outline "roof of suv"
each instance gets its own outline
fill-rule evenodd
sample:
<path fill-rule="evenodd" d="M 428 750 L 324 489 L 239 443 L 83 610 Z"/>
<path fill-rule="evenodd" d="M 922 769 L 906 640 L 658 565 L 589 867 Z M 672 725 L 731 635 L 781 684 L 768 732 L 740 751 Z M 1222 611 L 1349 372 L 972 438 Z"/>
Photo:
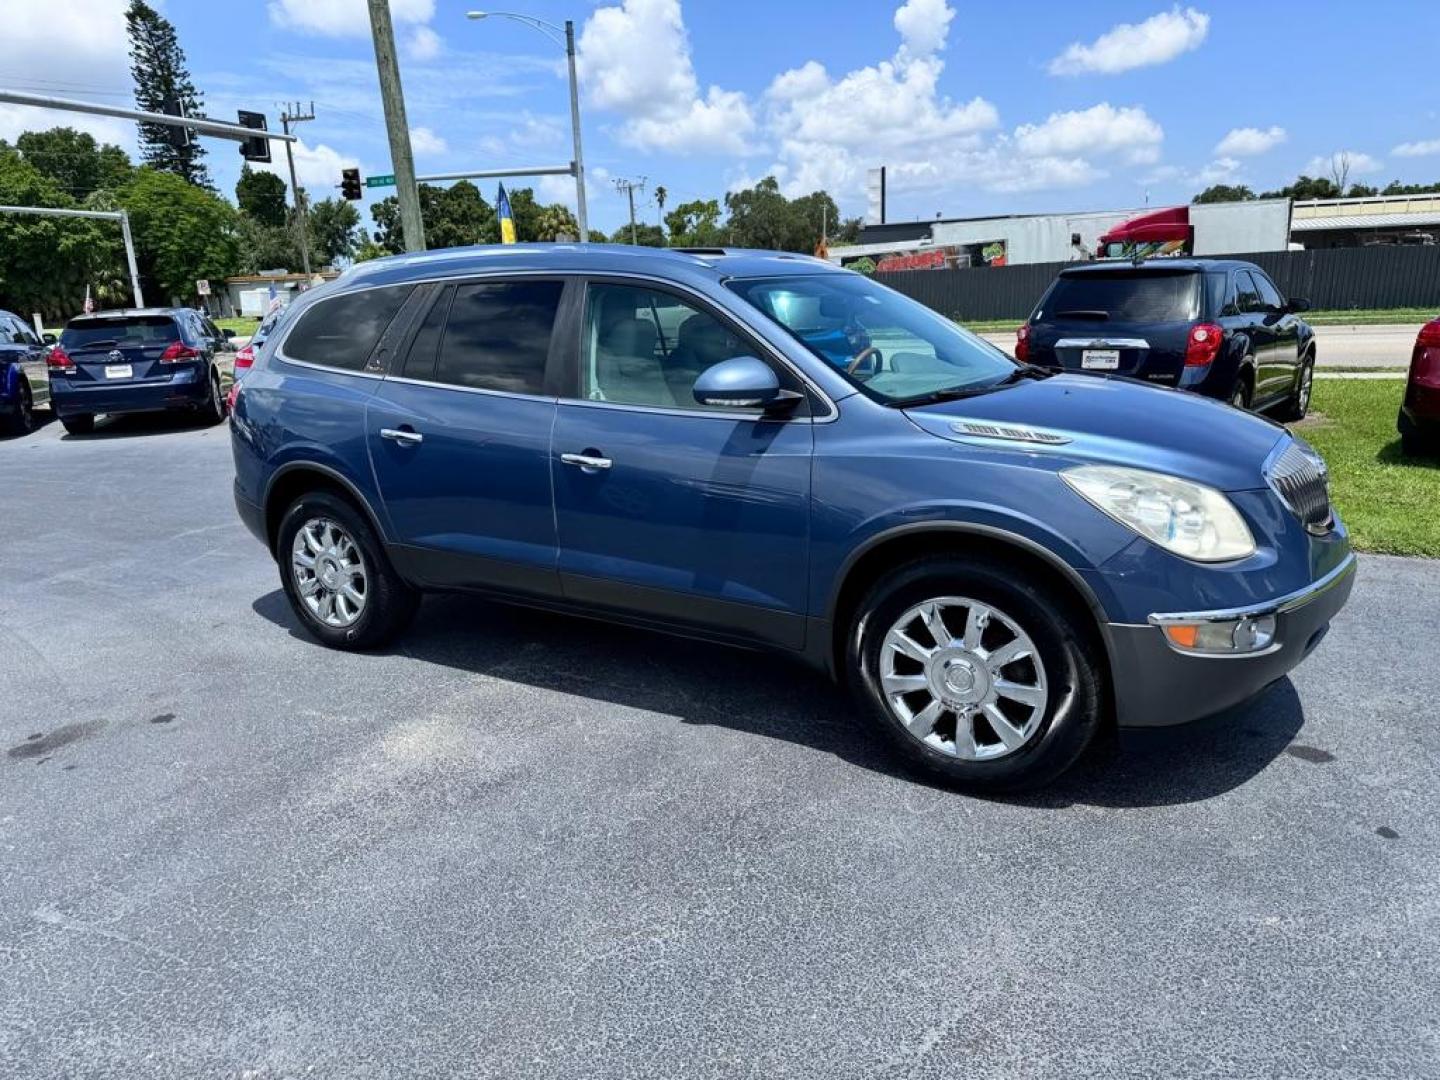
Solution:
<path fill-rule="evenodd" d="M 144 308 L 116 309 L 99 310 L 86 314 L 74 316 L 73 319 L 90 319 L 136 317 L 171 316 L 179 312 L 193 309 L 170 307 L 148 307 Z"/>
<path fill-rule="evenodd" d="M 1158 257 L 1137 262 L 1127 259 L 1099 260 L 1066 268 L 1059 272 L 1067 276 L 1118 271 L 1131 273 L 1148 270 L 1158 273 L 1210 271 L 1225 271 L 1239 268 L 1256 269 L 1255 264 L 1243 260 Z"/>
<path fill-rule="evenodd" d="M 542 244 L 490 245 L 445 249 L 417 254 L 391 256 L 359 264 L 338 278 L 336 284 L 341 291 L 346 285 L 397 282 L 432 276 L 454 276 L 497 270 L 609 273 L 648 273 L 660 276 L 724 278 L 819 273 L 846 273 L 837 266 L 808 255 L 760 250 L 713 248 L 659 248 L 605 244 Z"/>

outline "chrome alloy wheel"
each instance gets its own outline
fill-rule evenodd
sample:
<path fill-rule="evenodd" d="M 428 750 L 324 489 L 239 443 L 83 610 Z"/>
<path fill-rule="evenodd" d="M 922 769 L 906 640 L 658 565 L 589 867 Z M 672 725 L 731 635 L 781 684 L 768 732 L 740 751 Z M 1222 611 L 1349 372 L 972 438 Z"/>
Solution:
<path fill-rule="evenodd" d="M 1301 372 L 1301 379 L 1297 402 L 1297 411 L 1302 415 L 1308 411 L 1313 387 L 1313 363 L 1303 365 Z"/>
<path fill-rule="evenodd" d="M 306 521 L 296 534 L 292 547 L 292 575 L 301 599 L 314 617 L 327 626 L 342 628 L 353 625 L 363 613 L 368 593 L 368 580 L 364 559 L 358 547 L 342 526 L 327 518 L 317 517 Z"/>
<path fill-rule="evenodd" d="M 1026 745 L 1037 732 L 1048 703 L 1046 674 L 1035 644 L 1015 621 L 993 606 L 970 598 L 949 596 L 922 602 L 900 615 L 885 635 L 880 654 L 880 681 L 886 705 L 911 735 L 936 750 L 964 760 L 985 761 L 1005 757 Z"/>

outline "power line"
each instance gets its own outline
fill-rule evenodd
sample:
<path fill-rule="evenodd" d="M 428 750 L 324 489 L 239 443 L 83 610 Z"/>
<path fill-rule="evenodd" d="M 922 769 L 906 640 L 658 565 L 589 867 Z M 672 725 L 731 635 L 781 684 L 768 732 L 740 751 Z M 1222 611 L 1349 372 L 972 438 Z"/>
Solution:
<path fill-rule="evenodd" d="M 637 181 L 624 178 L 617 178 L 612 181 L 617 191 L 623 191 L 627 196 L 629 207 L 630 230 L 632 247 L 638 245 L 636 226 L 634 194 L 635 190 L 645 191 L 647 177 L 641 176 Z"/>

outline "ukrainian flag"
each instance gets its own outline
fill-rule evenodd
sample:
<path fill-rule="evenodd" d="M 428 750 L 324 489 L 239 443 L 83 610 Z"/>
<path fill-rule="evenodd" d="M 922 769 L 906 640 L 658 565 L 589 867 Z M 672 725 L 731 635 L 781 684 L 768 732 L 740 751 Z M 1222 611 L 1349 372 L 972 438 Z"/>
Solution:
<path fill-rule="evenodd" d="M 499 221 L 501 241 L 504 244 L 513 244 L 517 242 L 516 231 L 508 198 L 502 183 L 498 187 L 498 194 L 496 210 Z"/>

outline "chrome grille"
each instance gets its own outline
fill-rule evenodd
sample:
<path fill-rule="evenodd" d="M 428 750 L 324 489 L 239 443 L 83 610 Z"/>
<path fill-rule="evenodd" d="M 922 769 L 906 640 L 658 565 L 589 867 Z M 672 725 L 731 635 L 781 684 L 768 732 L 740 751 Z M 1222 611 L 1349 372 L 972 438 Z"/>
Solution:
<path fill-rule="evenodd" d="M 1321 457 L 1303 441 L 1291 438 L 1269 461 L 1266 468 L 1266 480 L 1282 501 L 1311 532 L 1323 532 L 1329 529 L 1333 521 L 1328 491 L 1328 471 Z"/>

